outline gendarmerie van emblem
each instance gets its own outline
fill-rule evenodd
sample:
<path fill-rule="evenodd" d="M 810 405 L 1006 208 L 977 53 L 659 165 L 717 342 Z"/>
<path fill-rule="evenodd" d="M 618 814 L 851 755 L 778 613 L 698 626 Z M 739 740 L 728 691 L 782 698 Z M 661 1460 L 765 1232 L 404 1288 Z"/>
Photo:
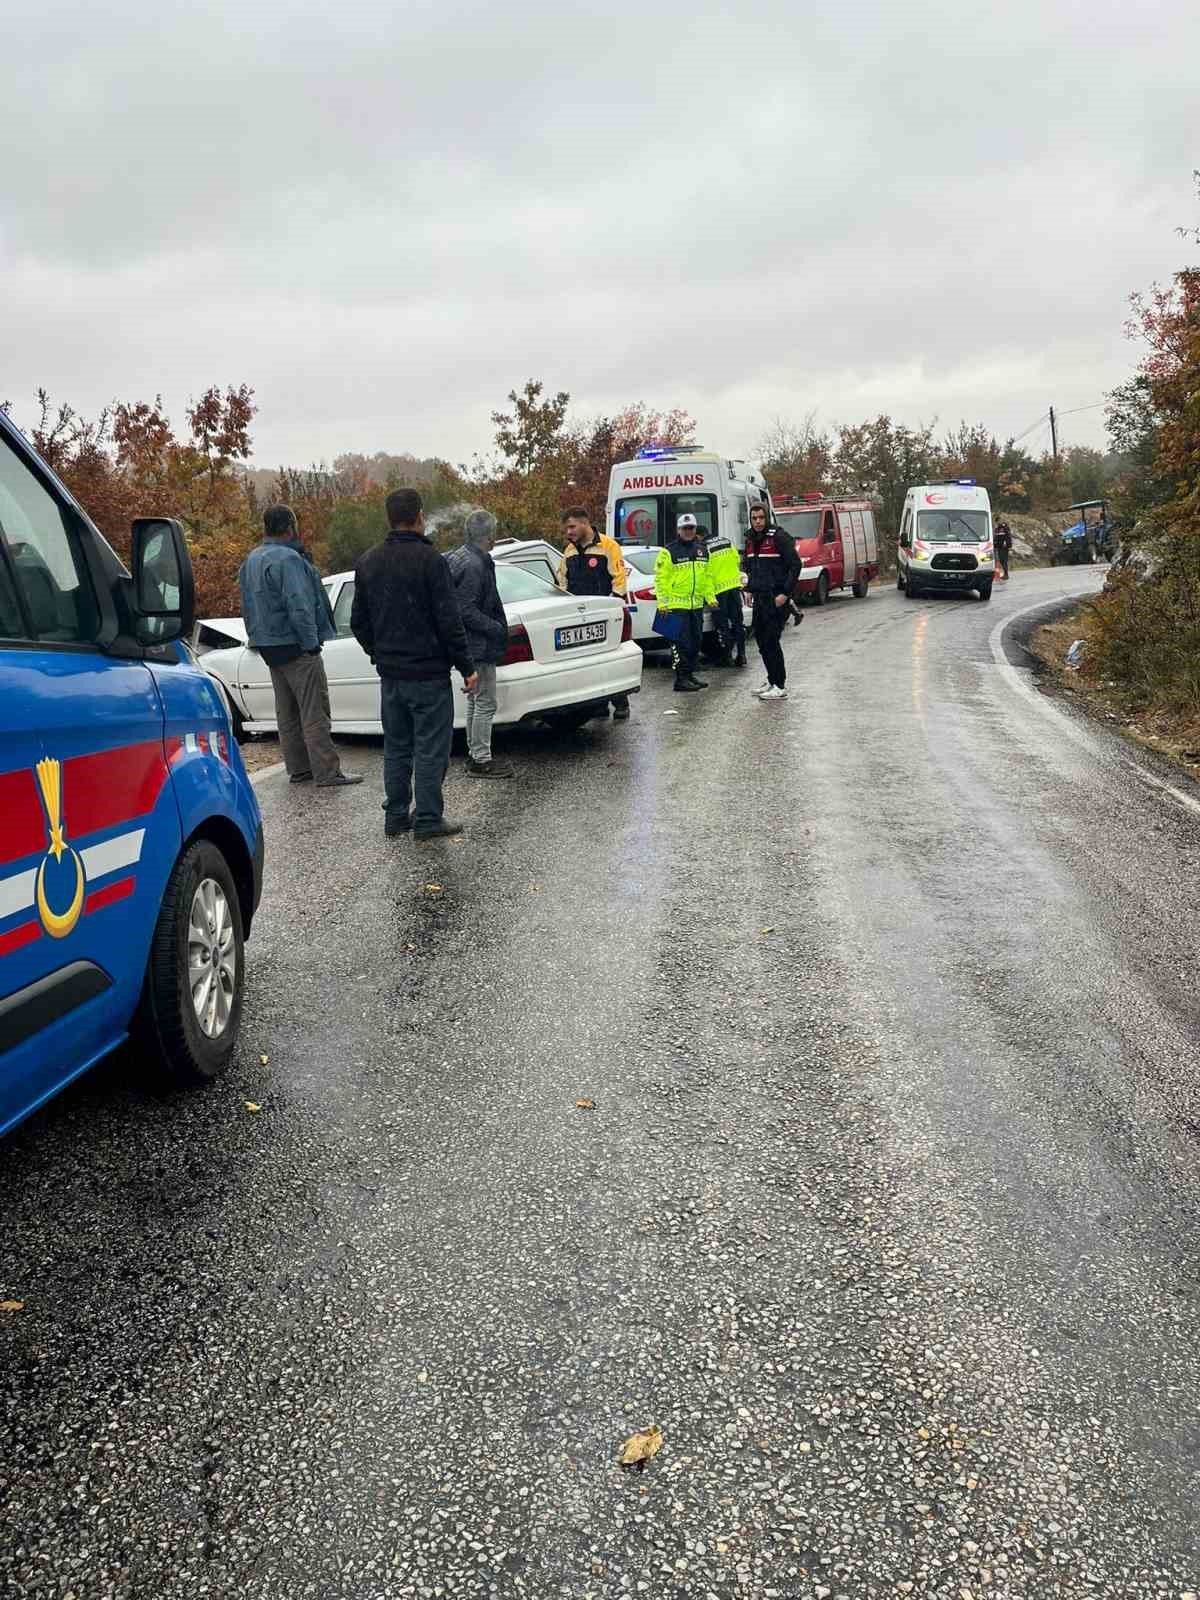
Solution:
<path fill-rule="evenodd" d="M 86 879 L 81 856 L 65 840 L 63 821 L 62 766 L 58 760 L 47 758 L 37 762 L 36 773 L 47 822 L 48 850 L 38 867 L 36 881 L 36 906 L 43 929 L 53 938 L 66 938 L 76 926 L 84 905 Z"/>

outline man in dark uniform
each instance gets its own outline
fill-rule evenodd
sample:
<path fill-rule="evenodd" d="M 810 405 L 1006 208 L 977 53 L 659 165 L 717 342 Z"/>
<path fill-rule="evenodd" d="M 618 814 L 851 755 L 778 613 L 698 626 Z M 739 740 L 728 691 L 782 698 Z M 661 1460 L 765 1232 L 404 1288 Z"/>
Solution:
<path fill-rule="evenodd" d="M 1002 576 L 1006 581 L 1009 577 L 1009 569 L 1012 547 L 1012 535 L 1008 523 L 1002 520 L 996 524 L 994 532 L 994 546 L 1002 571 Z"/>
<path fill-rule="evenodd" d="M 753 600 L 753 630 L 767 674 L 767 682 L 757 693 L 760 700 L 786 699 L 786 668 L 780 640 L 783 628 L 789 618 L 791 596 L 802 569 L 792 538 L 771 520 L 766 506 L 758 504 L 751 508 L 745 555 L 748 588 Z"/>

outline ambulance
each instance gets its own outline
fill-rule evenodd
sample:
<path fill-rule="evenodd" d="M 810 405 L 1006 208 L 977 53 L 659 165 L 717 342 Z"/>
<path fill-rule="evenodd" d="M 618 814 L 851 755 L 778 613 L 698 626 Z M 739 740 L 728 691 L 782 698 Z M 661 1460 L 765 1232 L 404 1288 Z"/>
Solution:
<path fill-rule="evenodd" d="M 153 516 L 133 522 L 131 571 L 125 568 L 83 509 L 0 411 L 0 1136 L 133 1034 L 144 1061 L 178 1083 L 204 1083 L 217 1074 L 234 1051 L 244 994 L 244 947 L 263 887 L 263 827 L 257 800 L 234 739 L 228 703 L 183 642 L 194 623 L 194 582 L 184 531 L 177 521 Z"/>
<path fill-rule="evenodd" d="M 620 543 L 644 546 L 662 546 L 674 540 L 677 518 L 686 512 L 696 516 L 701 540 L 708 541 L 723 534 L 740 550 L 744 549 L 752 504 L 771 504 L 761 465 L 730 458 L 700 446 L 661 446 L 644 448 L 636 459 L 615 464 L 611 470 L 606 515 L 606 529 Z"/>
<path fill-rule="evenodd" d="M 982 602 L 991 598 L 995 573 L 992 516 L 988 491 L 966 478 L 912 487 L 906 493 L 899 534 L 897 587 L 914 599 L 933 592 L 977 592 Z"/>

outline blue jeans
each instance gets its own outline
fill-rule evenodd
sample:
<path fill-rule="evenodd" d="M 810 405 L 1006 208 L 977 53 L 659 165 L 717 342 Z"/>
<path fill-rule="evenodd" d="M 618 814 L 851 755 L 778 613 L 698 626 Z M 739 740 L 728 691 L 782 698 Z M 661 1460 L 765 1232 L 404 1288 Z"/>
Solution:
<path fill-rule="evenodd" d="M 466 723 L 466 736 L 469 756 L 478 763 L 486 763 L 492 759 L 491 739 L 492 727 L 498 704 L 497 693 L 496 666 L 492 664 L 481 664 L 477 666 L 479 685 L 476 694 L 467 696 Z"/>
<path fill-rule="evenodd" d="M 384 776 L 386 821 L 392 825 L 408 820 L 411 806 L 416 799 L 412 824 L 416 833 L 443 820 L 443 784 L 449 762 L 453 730 L 453 697 L 449 675 L 444 678 L 421 680 L 381 679 L 381 714 L 384 731 Z"/>

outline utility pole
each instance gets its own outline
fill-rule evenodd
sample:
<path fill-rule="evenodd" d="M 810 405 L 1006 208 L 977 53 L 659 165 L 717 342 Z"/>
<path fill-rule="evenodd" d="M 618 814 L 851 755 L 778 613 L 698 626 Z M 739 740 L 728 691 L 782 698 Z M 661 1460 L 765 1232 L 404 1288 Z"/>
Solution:
<path fill-rule="evenodd" d="M 1052 442 L 1052 452 L 1054 461 L 1057 462 L 1059 453 L 1058 448 L 1057 422 L 1054 408 L 1052 404 L 1049 408 L 1049 420 Z"/>

